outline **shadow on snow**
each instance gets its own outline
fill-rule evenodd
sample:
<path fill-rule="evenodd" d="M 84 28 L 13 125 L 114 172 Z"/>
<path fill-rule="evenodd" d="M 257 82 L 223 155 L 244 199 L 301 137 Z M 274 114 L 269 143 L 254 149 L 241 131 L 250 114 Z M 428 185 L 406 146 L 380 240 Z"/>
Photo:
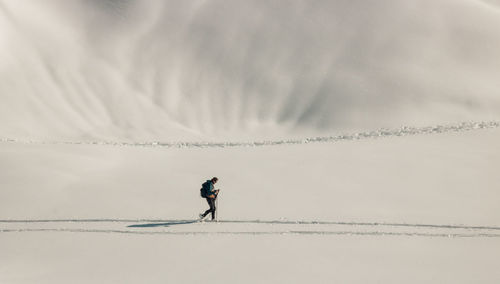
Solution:
<path fill-rule="evenodd" d="M 188 221 L 172 221 L 161 223 L 156 223 L 140 224 L 127 226 L 127 227 L 134 228 L 144 228 L 163 227 L 168 227 L 176 225 L 182 225 L 196 223 L 200 220 L 190 220 Z"/>

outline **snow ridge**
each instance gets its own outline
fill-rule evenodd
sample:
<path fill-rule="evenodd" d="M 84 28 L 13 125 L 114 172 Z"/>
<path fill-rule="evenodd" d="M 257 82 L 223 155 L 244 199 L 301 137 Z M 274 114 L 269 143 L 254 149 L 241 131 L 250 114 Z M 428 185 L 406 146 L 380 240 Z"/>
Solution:
<path fill-rule="evenodd" d="M 463 122 L 455 124 L 429 126 L 425 127 L 412 127 L 406 126 L 396 129 L 385 129 L 333 136 L 305 138 L 306 139 L 296 139 L 265 141 L 243 142 L 128 142 L 106 141 L 47 141 L 23 140 L 8 138 L 0 138 L 0 142 L 18 143 L 27 144 L 59 144 L 82 145 L 130 146 L 135 147 L 153 147 L 176 148 L 218 148 L 241 147 L 253 147 L 268 146 L 291 145 L 317 143 L 330 143 L 344 141 L 351 141 L 389 137 L 395 137 L 434 134 L 439 134 L 453 132 L 461 132 L 484 129 L 498 128 L 500 125 L 500 121 L 487 121 L 485 122 Z"/>

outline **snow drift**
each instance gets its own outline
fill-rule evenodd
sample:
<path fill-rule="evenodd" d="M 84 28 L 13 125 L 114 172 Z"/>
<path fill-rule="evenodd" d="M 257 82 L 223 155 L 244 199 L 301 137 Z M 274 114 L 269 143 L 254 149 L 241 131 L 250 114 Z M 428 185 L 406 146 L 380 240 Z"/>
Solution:
<path fill-rule="evenodd" d="M 473 0 L 369 1 L 279 1 L 208 1 L 48 0 L 40 1 L 0 0 L 0 135 L 15 139 L 153 139 L 166 140 L 257 137 L 275 138 L 296 135 L 330 135 L 337 131 L 367 130 L 405 125 L 423 126 L 432 123 L 498 119 L 500 111 L 500 10 L 497 2 Z"/>

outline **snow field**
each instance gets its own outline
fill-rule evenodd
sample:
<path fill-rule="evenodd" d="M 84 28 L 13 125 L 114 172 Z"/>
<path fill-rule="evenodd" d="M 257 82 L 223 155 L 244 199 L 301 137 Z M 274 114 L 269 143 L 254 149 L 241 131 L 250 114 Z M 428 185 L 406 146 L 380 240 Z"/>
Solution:
<path fill-rule="evenodd" d="M 256 147 L 206 148 L 122 147 L 109 145 L 31 144 L 4 142 L 0 148 L 1 167 L 0 246 L 0 283 L 201 283 L 305 283 L 497 283 L 500 279 L 496 266 L 500 253 L 500 216 L 497 205 L 499 181 L 496 169 L 500 167 L 500 129 L 494 128 L 473 131 L 322 143 Z M 207 205 L 198 195 L 201 182 L 213 175 L 219 176 L 221 223 L 190 223 Z"/>
<path fill-rule="evenodd" d="M 439 238 L 419 238 L 395 236 L 372 237 L 367 236 L 281 235 L 167 235 L 121 235 L 93 233 L 89 234 L 57 232 L 0 234 L 0 247 L 2 251 L 0 262 L 0 282 L 5 283 L 200 283 L 399 283 L 498 283 L 500 276 L 497 268 L 499 251 L 499 239 Z"/>

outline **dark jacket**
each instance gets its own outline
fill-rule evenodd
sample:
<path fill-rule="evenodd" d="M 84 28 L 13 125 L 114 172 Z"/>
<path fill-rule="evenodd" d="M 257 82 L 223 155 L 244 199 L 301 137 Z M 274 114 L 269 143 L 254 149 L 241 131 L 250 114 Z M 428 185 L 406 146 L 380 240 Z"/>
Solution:
<path fill-rule="evenodd" d="M 203 185 L 204 186 L 208 186 L 206 196 L 206 198 L 211 195 L 215 195 L 216 193 L 216 189 L 215 191 L 214 185 L 211 180 L 207 180 Z"/>

